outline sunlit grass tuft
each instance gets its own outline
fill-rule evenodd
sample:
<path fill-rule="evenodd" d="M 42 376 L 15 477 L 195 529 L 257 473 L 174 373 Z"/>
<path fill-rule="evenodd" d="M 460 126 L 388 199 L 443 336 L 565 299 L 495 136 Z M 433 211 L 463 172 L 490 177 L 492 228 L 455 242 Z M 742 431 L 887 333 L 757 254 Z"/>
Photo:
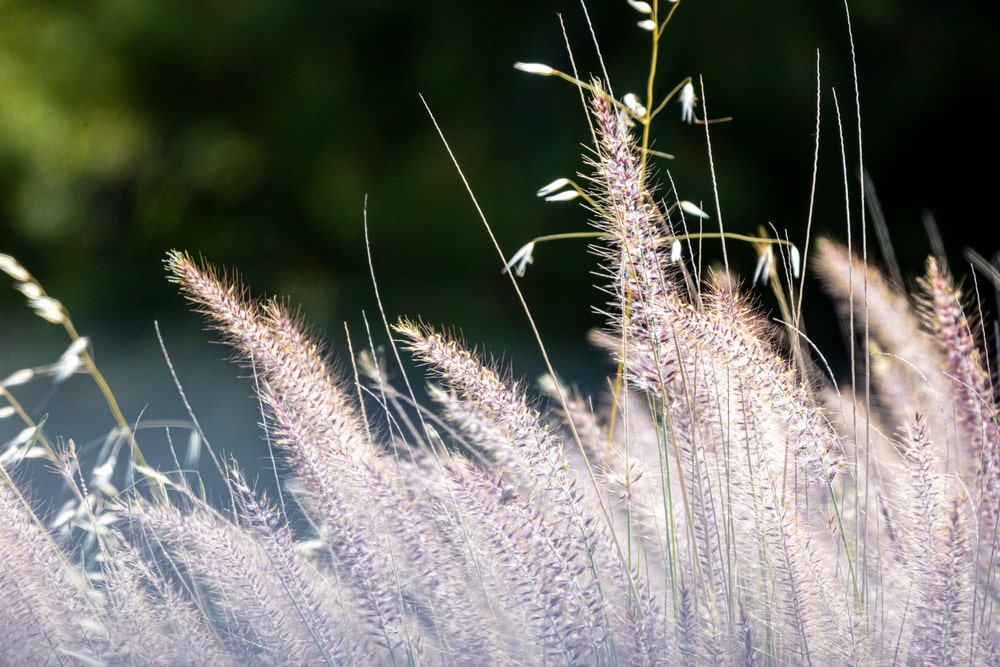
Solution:
<path fill-rule="evenodd" d="M 654 96 L 660 40 L 679 3 L 628 2 L 652 42 L 646 94 L 612 95 L 610 82 L 519 62 L 518 70 L 568 80 L 580 89 L 593 135 L 582 176 L 558 179 L 538 192 L 552 202 L 583 200 L 592 219 L 592 235 L 603 296 L 604 329 L 591 333 L 598 355 L 618 362 L 606 391 L 571 391 L 552 376 L 542 379 L 544 398 L 501 372 L 453 334 L 404 317 L 387 330 L 395 356 L 407 351 L 426 371 L 428 402 L 417 401 L 405 368 L 388 371 L 392 357 L 370 350 L 351 352 L 353 375 L 342 372 L 295 311 L 281 300 L 253 298 L 237 276 L 178 250 L 167 255 L 167 276 L 228 346 L 249 375 L 262 405 L 262 422 L 281 484 L 274 497 L 256 487 L 237 462 L 213 459 L 225 481 L 224 501 L 212 503 L 196 475 L 152 469 L 67 312 L 15 258 L 0 254 L 0 267 L 43 320 L 65 327 L 71 342 L 53 365 L 4 372 L 0 418 L 24 423 L 0 454 L 0 656 L 10 664 L 613 664 L 1000 664 L 1000 627 L 993 622 L 1000 538 L 1000 441 L 993 371 L 977 294 L 964 295 L 941 258 L 930 258 L 915 296 L 838 242 L 742 235 L 725 231 L 718 211 L 656 184 L 650 129 L 676 99 L 682 105 L 676 121 L 711 130 L 692 79 L 685 78 L 663 97 Z M 52 440 L 16 398 L 27 382 L 61 381 L 76 372 L 93 377 L 118 423 L 92 470 L 84 470 L 73 441 Z M 804 332 L 801 295 L 804 264 L 812 264 L 849 327 L 854 361 L 847 380 L 838 383 Z M 43 458 L 68 488 L 69 499 L 54 512 L 32 498 L 24 462 Z M 750 281 L 727 270 L 727 244 L 751 243 L 760 258 Z M 515 287 L 522 278 L 540 236 L 503 261 Z M 769 318 L 752 292 L 756 283 L 768 284 L 780 313 Z"/>

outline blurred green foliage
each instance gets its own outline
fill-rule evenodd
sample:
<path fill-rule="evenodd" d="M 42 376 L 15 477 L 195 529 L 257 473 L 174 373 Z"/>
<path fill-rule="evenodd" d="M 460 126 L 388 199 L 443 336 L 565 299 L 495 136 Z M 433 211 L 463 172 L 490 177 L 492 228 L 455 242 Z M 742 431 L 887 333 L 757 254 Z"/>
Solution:
<path fill-rule="evenodd" d="M 567 1 L 489 3 L 232 0 L 149 2 L 145 1 L 0 2 L 0 249 L 17 256 L 84 319 L 143 322 L 183 308 L 162 278 L 161 259 L 168 248 L 183 248 L 240 269 L 257 289 L 290 294 L 325 329 L 374 306 L 363 237 L 365 200 L 376 272 L 391 316 L 404 312 L 473 329 L 525 329 L 495 253 L 417 95 L 425 94 L 508 254 L 534 235 L 582 228 L 587 214 L 574 205 L 546 205 L 532 197 L 535 189 L 557 176 L 575 174 L 588 131 L 577 93 L 562 82 L 520 74 L 510 67 L 518 59 L 570 68 L 557 16 L 562 13 L 581 73 L 600 71 L 579 4 Z M 817 48 L 822 52 L 824 135 L 816 227 L 844 236 L 843 177 L 830 92 L 836 86 L 846 126 L 854 123 L 847 30 L 842 3 L 726 2 L 685 1 L 668 31 L 660 71 L 661 94 L 686 75 L 704 75 L 710 116 L 732 115 L 735 122 L 713 127 L 713 147 L 726 228 L 749 231 L 769 222 L 803 240 L 812 167 Z M 867 163 L 901 246 L 915 238 L 914 262 L 926 251 L 919 225 L 920 210 L 931 209 L 954 248 L 970 241 L 989 254 L 973 217 L 993 177 L 979 163 L 995 135 L 997 63 L 991 8 L 973 3 L 910 3 L 852 2 Z M 580 333 L 588 321 L 593 262 L 580 242 L 541 248 L 525 284 L 549 331 Z M 624 0 L 587 3 L 617 93 L 644 88 L 648 40 Z M 655 146 L 678 157 L 664 164 L 684 198 L 714 205 L 703 130 L 683 125 L 672 105 L 660 120 Z M 735 252 L 737 269 L 752 270 L 753 253 Z"/>

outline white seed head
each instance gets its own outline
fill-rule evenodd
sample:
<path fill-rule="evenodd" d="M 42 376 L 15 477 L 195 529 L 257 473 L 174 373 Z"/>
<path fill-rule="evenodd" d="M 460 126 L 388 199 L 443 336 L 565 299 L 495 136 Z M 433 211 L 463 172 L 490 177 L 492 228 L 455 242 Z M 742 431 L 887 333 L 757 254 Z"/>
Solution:
<path fill-rule="evenodd" d="M 538 377 L 537 382 L 540 391 L 544 394 L 552 396 L 556 396 L 559 389 L 559 382 L 551 375 L 547 373 Z"/>
<path fill-rule="evenodd" d="M 563 188 L 571 182 L 566 178 L 559 178 L 542 187 L 536 192 L 536 196 L 540 197 L 544 197 Z"/>
<path fill-rule="evenodd" d="M 49 525 L 50 528 L 54 529 L 67 524 L 77 515 L 78 511 L 77 501 L 74 498 L 65 503 L 60 510 L 51 521 Z"/>
<path fill-rule="evenodd" d="M 669 258 L 669 262 L 672 264 L 677 262 L 681 258 L 682 250 L 682 245 L 680 239 L 675 239 L 671 245 L 671 249 Z"/>
<path fill-rule="evenodd" d="M 800 278 L 801 260 L 800 252 L 795 245 L 790 246 L 789 255 L 793 278 Z"/>
<path fill-rule="evenodd" d="M 90 343 L 89 338 L 85 337 L 81 337 L 72 342 L 65 352 L 61 355 L 58 361 L 48 369 L 49 374 L 52 375 L 54 381 L 58 383 L 63 381 L 78 371 L 83 364 L 82 354 L 88 347 Z"/>
<path fill-rule="evenodd" d="M 553 202 L 560 201 L 567 201 L 575 199 L 581 195 L 576 189 L 570 189 L 545 197 L 545 201 Z"/>
<path fill-rule="evenodd" d="M 627 0 L 629 5 L 634 9 L 639 12 L 646 15 L 652 14 L 652 9 L 651 5 L 646 2 L 639 0 Z"/>
<path fill-rule="evenodd" d="M 682 107 L 682 122 L 692 123 L 694 118 L 694 108 L 697 102 L 697 98 L 694 92 L 694 87 L 692 83 L 688 82 L 682 88 L 679 97 L 679 101 Z"/>
<path fill-rule="evenodd" d="M 43 294 L 41 287 L 37 284 L 33 282 L 21 282 L 16 285 L 15 288 L 30 300 L 40 298 Z"/>
<path fill-rule="evenodd" d="M 523 246 L 512 256 L 510 260 L 505 266 L 501 272 L 504 273 L 513 270 L 518 277 L 523 276 L 527 265 L 533 263 L 533 251 L 535 246 L 535 242 L 530 242 Z"/>
<path fill-rule="evenodd" d="M 529 73 L 546 76 L 552 75 L 556 73 L 556 70 L 542 63 L 530 63 L 516 62 L 514 65 L 515 69 Z"/>
<path fill-rule="evenodd" d="M 709 218 L 710 216 L 698 206 L 689 201 L 683 200 L 678 202 L 679 206 L 686 214 L 705 219 Z"/>
<path fill-rule="evenodd" d="M 636 95 L 632 93 L 627 93 L 623 98 L 623 103 L 631 112 L 637 116 L 646 116 L 647 109 L 641 103 Z"/>
<path fill-rule="evenodd" d="M 29 426 L 24 429 L 13 438 L 8 444 L 9 447 L 14 448 L 30 441 L 35 435 L 38 430 L 38 426 Z"/>
<path fill-rule="evenodd" d="M 135 473 L 147 478 L 151 481 L 166 488 L 171 488 L 175 483 L 166 475 L 148 466 L 137 465 L 133 464 L 132 467 Z"/>
<path fill-rule="evenodd" d="M 58 300 L 48 296 L 42 296 L 34 299 L 30 299 L 29 304 L 38 316 L 47 321 L 54 324 L 62 324 L 65 320 L 65 315 L 62 305 Z"/>
<path fill-rule="evenodd" d="M 36 372 L 32 369 L 23 369 L 15 372 L 8 376 L 0 385 L 6 388 L 25 384 L 34 378 Z"/>
<path fill-rule="evenodd" d="M 109 459 L 99 466 L 95 467 L 93 471 L 90 483 L 93 488 L 100 488 L 109 483 L 114 470 L 116 460 L 115 457 L 109 457 Z"/>
<path fill-rule="evenodd" d="M 30 275 L 24 267 L 13 257 L 9 255 L 0 253 L 0 271 L 2 271 L 12 278 L 17 281 L 30 281 Z"/>
<path fill-rule="evenodd" d="M 772 246 L 768 245 L 766 249 L 759 255 L 752 282 L 753 285 L 759 284 L 766 285 L 769 279 L 771 266 L 773 262 L 773 253 Z"/>
<path fill-rule="evenodd" d="M 47 451 L 43 448 L 38 446 L 34 446 L 32 442 L 40 430 L 38 426 L 29 426 L 23 430 L 5 444 L 5 449 L 0 456 L 0 465 L 6 466 L 14 462 L 29 458 L 43 458 L 47 456 Z"/>
<path fill-rule="evenodd" d="M 656 31 L 658 26 L 657 26 L 656 22 L 649 19 L 641 21 L 637 24 L 640 29 L 652 32 Z"/>
<path fill-rule="evenodd" d="M 197 469 L 199 464 L 202 447 L 202 439 L 197 429 L 192 429 L 189 435 L 184 464 L 187 468 Z"/>
<path fill-rule="evenodd" d="M 11 406 L 6 406 L 0 409 L 0 419 L 5 419 L 10 417 L 16 414 L 16 410 Z"/>

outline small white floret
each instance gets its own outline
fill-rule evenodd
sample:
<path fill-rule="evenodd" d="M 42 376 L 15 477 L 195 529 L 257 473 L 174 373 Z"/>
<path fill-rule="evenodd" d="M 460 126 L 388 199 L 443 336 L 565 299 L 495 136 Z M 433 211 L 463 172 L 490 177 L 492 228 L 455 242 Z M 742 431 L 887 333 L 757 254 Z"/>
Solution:
<path fill-rule="evenodd" d="M 42 296 L 30 300 L 29 304 L 38 316 L 51 323 L 60 324 L 64 322 L 65 316 L 62 305 L 58 300 L 48 296 Z"/>
<path fill-rule="evenodd" d="M 506 273 L 512 269 L 517 276 L 523 276 L 527 265 L 533 263 L 533 252 L 535 245 L 533 241 L 521 247 L 516 253 L 515 253 L 507 264 L 503 268 L 502 273 Z"/>
<path fill-rule="evenodd" d="M 634 115 L 641 117 L 646 115 L 647 110 L 645 106 L 641 104 L 638 97 L 632 93 L 627 93 L 623 98 L 623 103 Z"/>
<path fill-rule="evenodd" d="M 773 255 L 772 246 L 768 245 L 766 249 L 759 255 L 752 282 L 753 285 L 759 284 L 766 285 L 769 279 L 771 266 L 773 261 Z"/>
<path fill-rule="evenodd" d="M 29 426 L 18 433 L 12 440 L 7 443 L 12 449 L 29 442 L 34 438 L 38 430 L 38 426 Z"/>
<path fill-rule="evenodd" d="M 669 263 L 673 264 L 677 262 L 681 258 L 682 250 L 682 245 L 680 240 L 675 239 L 672 244 L 669 259 Z"/>
<path fill-rule="evenodd" d="M 799 278 L 800 276 L 801 261 L 800 252 L 795 245 L 790 246 L 789 255 L 793 278 Z"/>
<path fill-rule="evenodd" d="M 708 219 L 710 216 L 698 206 L 689 201 L 683 200 L 678 202 L 679 207 L 687 214 L 700 218 Z"/>
<path fill-rule="evenodd" d="M 13 257 L 9 255 L 0 253 L 0 271 L 2 271 L 12 278 L 17 281 L 29 281 L 30 275 L 24 267 Z"/>
<path fill-rule="evenodd" d="M 652 9 L 651 5 L 646 2 L 639 0 L 627 0 L 629 5 L 634 9 L 639 12 L 646 15 L 652 14 Z"/>
<path fill-rule="evenodd" d="M 547 196 L 569 185 L 570 181 L 566 178 L 559 178 L 544 186 L 536 192 L 536 196 L 541 197 Z"/>
<path fill-rule="evenodd" d="M 526 63 L 518 62 L 514 64 L 515 69 L 529 73 L 546 76 L 555 74 L 556 70 L 547 65 L 540 63 Z"/>
<path fill-rule="evenodd" d="M 570 189 L 545 197 L 545 201 L 553 202 L 560 201 L 567 201 L 575 199 L 581 195 L 576 189 Z"/>
<path fill-rule="evenodd" d="M 75 517 L 78 512 L 77 502 L 74 498 L 65 503 L 50 523 L 50 528 L 57 528 L 68 523 L 72 519 Z"/>
<path fill-rule="evenodd" d="M 656 22 L 649 19 L 641 21 L 637 24 L 640 29 L 652 32 L 656 31 L 658 26 L 657 26 Z"/>
<path fill-rule="evenodd" d="M 25 384 L 34 378 L 35 374 L 34 369 L 23 369 L 15 372 L 8 376 L 0 385 L 6 388 Z"/>
<path fill-rule="evenodd" d="M 196 429 L 192 429 L 189 436 L 184 465 L 189 468 L 196 470 L 199 464 L 202 447 L 202 440 L 200 434 Z"/>
<path fill-rule="evenodd" d="M 14 287 L 25 296 L 29 300 L 40 298 L 43 293 L 39 285 L 32 282 L 21 282 Z"/>
<path fill-rule="evenodd" d="M 100 488 L 109 483 L 114 470 L 116 461 L 115 457 L 109 457 L 107 461 L 96 467 L 93 471 L 91 479 L 91 486 L 95 488 Z"/>
<path fill-rule="evenodd" d="M 89 338 L 85 337 L 81 337 L 74 341 L 60 357 L 58 361 L 48 369 L 50 375 L 52 375 L 54 381 L 58 383 L 63 381 L 78 371 L 83 364 L 82 354 L 88 347 L 90 343 Z"/>
<path fill-rule="evenodd" d="M 682 88 L 679 97 L 679 101 L 682 107 L 682 121 L 691 124 L 694 119 L 694 108 L 697 102 L 697 98 L 694 92 L 694 87 L 692 83 L 688 81 Z"/>

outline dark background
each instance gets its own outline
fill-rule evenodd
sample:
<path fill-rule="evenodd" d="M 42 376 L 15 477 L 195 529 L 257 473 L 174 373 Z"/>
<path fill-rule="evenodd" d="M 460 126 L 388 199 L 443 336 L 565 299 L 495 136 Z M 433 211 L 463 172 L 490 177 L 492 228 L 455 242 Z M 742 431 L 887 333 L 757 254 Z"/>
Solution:
<path fill-rule="evenodd" d="M 556 0 L 496 3 L 240 1 L 122 2 L 5 2 L 0 7 L 0 249 L 17 257 L 70 311 L 80 331 L 93 338 L 96 357 L 131 419 L 185 418 L 156 342 L 152 323 L 158 320 L 194 408 L 218 447 L 262 456 L 251 391 L 165 279 L 161 260 L 173 247 L 239 270 L 255 293 L 282 294 L 298 304 L 343 360 L 346 321 L 356 348 L 366 346 L 365 313 L 379 345 L 385 340 L 364 255 L 365 200 L 374 268 L 389 321 L 404 314 L 455 327 L 528 379 L 541 372 L 540 357 L 490 241 L 417 95 L 425 95 L 507 254 L 535 235 L 585 229 L 587 213 L 575 204 L 545 204 L 533 196 L 538 186 L 579 171 L 587 127 L 579 96 L 570 84 L 513 70 L 519 59 L 570 69 L 557 15 L 562 14 L 581 73 L 601 71 L 578 3 Z M 817 50 L 821 53 L 821 153 L 813 232 L 845 238 L 848 212 L 858 235 L 856 113 L 845 8 L 841 2 L 701 2 L 683 1 L 662 43 L 657 89 L 663 95 L 685 76 L 704 76 L 709 115 L 735 118 L 711 129 L 724 226 L 745 233 L 770 222 L 800 244 L 804 240 L 814 155 Z M 996 18 L 990 3 L 889 1 L 850 3 L 859 71 L 865 166 L 875 182 L 905 274 L 918 274 L 928 247 L 921 216 L 933 214 L 959 275 L 964 246 L 989 255 L 998 249 L 992 207 L 998 111 Z M 595 261 L 581 240 L 541 246 L 522 284 L 557 367 L 566 379 L 594 388 L 608 369 L 585 343 L 585 331 L 601 321 L 589 309 L 603 297 L 593 288 Z M 616 93 L 644 90 L 650 40 L 625 0 L 587 4 Z M 79 376 L 56 388 L 42 382 L 19 391 L 35 415 L 48 415 L 50 434 L 98 443 L 112 422 L 88 378 Z M 717 222 L 703 128 L 681 124 L 679 106 L 672 103 L 654 126 L 655 147 L 677 157 L 661 164 L 685 199 L 704 202 Z M 28 314 L 18 293 L 0 288 L 0 375 L 54 361 L 65 347 L 64 333 Z M 851 207 L 845 207 L 833 88 L 844 119 Z M 729 245 L 733 269 L 749 276 L 756 258 L 749 246 Z M 822 346 L 840 347 L 835 325 L 817 317 L 810 329 Z M 4 440 L 21 428 L 9 422 L 0 426 Z M 813 311 L 826 316 L 830 308 L 817 295 Z"/>

